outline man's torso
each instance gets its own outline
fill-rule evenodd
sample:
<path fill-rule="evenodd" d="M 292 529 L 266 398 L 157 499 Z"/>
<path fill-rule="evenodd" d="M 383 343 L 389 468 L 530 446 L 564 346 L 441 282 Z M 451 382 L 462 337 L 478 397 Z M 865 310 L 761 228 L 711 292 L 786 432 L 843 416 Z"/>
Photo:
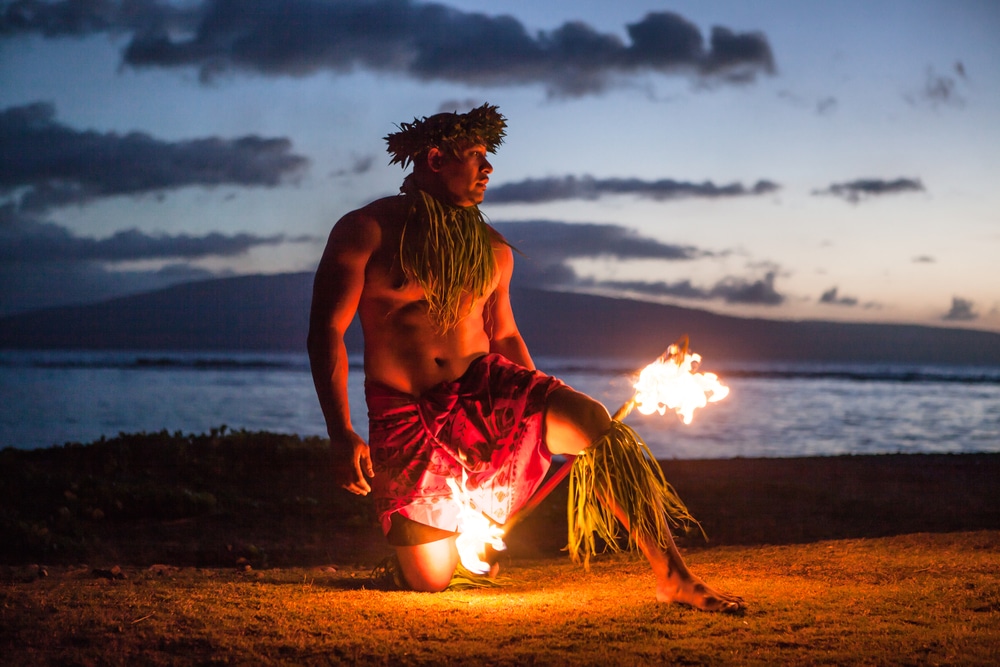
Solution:
<path fill-rule="evenodd" d="M 365 378 L 416 396 L 434 385 L 460 377 L 472 361 L 490 351 L 490 341 L 486 329 L 485 312 L 490 296 L 496 289 L 500 271 L 495 272 L 494 283 L 484 296 L 473 299 L 471 294 L 463 307 L 469 313 L 452 329 L 442 333 L 428 315 L 423 288 L 405 278 L 399 259 L 400 240 L 407 211 L 406 197 L 390 197 L 370 204 L 358 213 L 374 221 L 381 237 L 366 266 L 364 285 L 358 308 L 365 339 Z M 499 236 L 493 247 L 501 247 Z M 497 254 L 498 264 L 505 256 Z"/>

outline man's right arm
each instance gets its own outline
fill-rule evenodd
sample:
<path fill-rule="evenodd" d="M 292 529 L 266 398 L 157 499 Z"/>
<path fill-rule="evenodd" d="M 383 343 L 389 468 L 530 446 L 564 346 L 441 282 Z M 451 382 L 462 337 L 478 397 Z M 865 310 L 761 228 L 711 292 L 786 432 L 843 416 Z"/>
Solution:
<path fill-rule="evenodd" d="M 330 438 L 335 480 L 340 486 L 354 493 L 365 495 L 372 490 L 366 478 L 374 475 L 368 445 L 355 433 L 351 421 L 347 385 L 349 367 L 344 335 L 357 311 L 365 281 L 365 267 L 381 240 L 378 224 L 364 212 L 353 212 L 340 220 L 333 228 L 314 280 L 308 339 L 308 349 L 313 380 Z"/>

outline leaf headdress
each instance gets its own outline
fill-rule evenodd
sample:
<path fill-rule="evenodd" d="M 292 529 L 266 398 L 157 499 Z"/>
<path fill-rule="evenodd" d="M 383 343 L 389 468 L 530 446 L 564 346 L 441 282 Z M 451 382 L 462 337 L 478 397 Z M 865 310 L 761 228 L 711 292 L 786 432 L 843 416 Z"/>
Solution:
<path fill-rule="evenodd" d="M 411 123 L 404 122 L 397 125 L 400 130 L 384 137 L 388 145 L 387 150 L 392 156 L 390 164 L 400 164 L 404 169 L 419 156 L 434 147 L 454 153 L 469 145 L 484 144 L 489 152 L 494 153 L 505 137 L 506 120 L 495 105 L 485 104 L 463 114 L 448 112 L 416 119 Z"/>

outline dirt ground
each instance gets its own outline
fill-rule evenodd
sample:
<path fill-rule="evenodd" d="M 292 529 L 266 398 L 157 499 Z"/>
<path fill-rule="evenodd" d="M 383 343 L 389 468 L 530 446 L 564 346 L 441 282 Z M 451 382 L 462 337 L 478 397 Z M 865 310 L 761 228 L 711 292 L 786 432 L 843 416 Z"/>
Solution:
<path fill-rule="evenodd" d="M 8 664 L 634 664 L 1000 664 L 1000 493 L 1000 455 L 909 455 L 663 462 L 665 472 L 709 536 L 678 536 L 686 559 L 710 584 L 743 595 L 749 606 L 741 616 L 718 616 L 654 602 L 646 565 L 632 554 L 598 556 L 588 573 L 560 552 L 565 542 L 565 490 L 561 487 L 508 536 L 509 549 L 500 559 L 505 586 L 433 595 L 373 590 L 367 574 L 387 552 L 367 503 L 325 485 L 325 442 L 271 434 L 217 433 L 195 436 L 162 433 L 126 436 L 105 442 L 35 451 L 0 450 L 0 651 Z"/>

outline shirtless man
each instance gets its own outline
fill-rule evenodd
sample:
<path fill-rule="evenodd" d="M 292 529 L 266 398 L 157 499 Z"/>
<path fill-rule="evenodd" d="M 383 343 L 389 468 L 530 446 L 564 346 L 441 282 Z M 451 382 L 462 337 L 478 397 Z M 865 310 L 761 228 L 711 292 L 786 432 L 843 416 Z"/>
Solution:
<path fill-rule="evenodd" d="M 482 202 L 492 169 L 486 155 L 502 142 L 505 119 L 491 106 L 485 105 L 466 114 L 441 114 L 401 125 L 401 132 L 387 137 L 395 162 L 415 164 L 401 195 L 381 199 L 344 216 L 333 228 L 315 277 L 308 346 L 314 381 L 331 441 L 334 481 L 353 494 L 366 495 L 375 490 L 376 506 L 407 583 L 416 591 L 440 591 L 448 587 L 458 562 L 455 527 L 446 502 L 420 505 L 420 489 L 433 489 L 442 476 L 466 469 L 477 472 L 496 462 L 497 455 L 487 451 L 484 464 L 466 460 L 476 449 L 448 448 L 439 432 L 427 437 L 424 407 L 406 407 L 475 374 L 494 377 L 479 367 L 500 364 L 502 373 L 515 375 L 515 384 L 529 383 L 537 406 L 513 417 L 518 425 L 538 424 L 526 437 L 537 440 L 536 450 L 514 443 L 505 455 L 521 458 L 505 472 L 529 470 L 533 478 L 521 491 L 521 503 L 539 484 L 552 455 L 576 455 L 609 432 L 612 424 L 604 405 L 536 371 L 517 327 L 508 295 L 514 260 L 510 246 L 488 226 L 485 247 L 491 264 L 477 287 L 465 288 L 455 303 L 442 307 L 405 260 L 405 247 L 429 233 L 414 221 L 422 209 L 478 213 L 477 205 Z M 712 590 L 688 570 L 668 533 L 665 541 L 646 538 L 636 540 L 655 573 L 657 600 L 684 604 L 710 611 L 737 611 L 742 600 Z M 364 366 L 370 415 L 387 414 L 386 419 L 371 422 L 372 449 L 352 428 L 347 391 L 348 363 L 343 334 L 358 313 L 365 340 Z M 420 434 L 405 446 L 407 460 L 399 461 L 390 436 L 378 435 L 409 415 Z M 517 479 L 509 489 L 499 496 L 517 496 Z M 468 432 L 462 425 L 441 433 Z M 450 256 L 436 272 L 449 271 Z M 480 440 L 499 447 L 489 434 Z M 490 397 L 489 406 L 508 405 Z M 492 420 L 492 414 L 480 414 L 478 420 Z M 456 279 L 470 285 L 467 275 Z"/>

